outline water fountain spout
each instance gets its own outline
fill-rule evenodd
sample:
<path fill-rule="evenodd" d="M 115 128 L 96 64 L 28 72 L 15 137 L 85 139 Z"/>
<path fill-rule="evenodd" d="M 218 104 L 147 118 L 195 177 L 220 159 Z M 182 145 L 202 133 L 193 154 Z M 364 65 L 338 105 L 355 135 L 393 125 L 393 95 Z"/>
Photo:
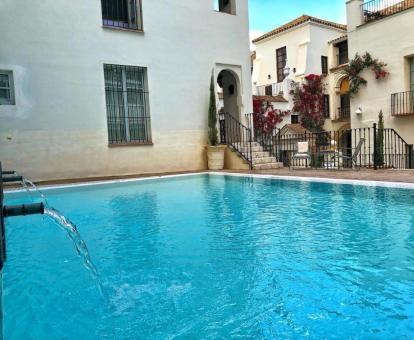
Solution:
<path fill-rule="evenodd" d="M 5 223 L 4 219 L 8 217 L 17 216 L 21 216 L 37 214 L 44 214 L 45 208 L 43 203 L 23 204 L 22 205 L 6 206 L 3 205 L 4 196 L 3 189 L 3 183 L 7 183 L 20 182 L 24 179 L 22 176 L 17 175 L 15 171 L 2 171 L 0 162 L 0 174 L 1 172 L 0 181 L 0 274 L 6 259 L 6 250 L 5 227 Z"/>
<path fill-rule="evenodd" d="M 13 171 L 2 171 L 2 173 L 0 174 L 5 175 L 15 175 L 17 174 L 16 171 L 12 170 Z"/>
<path fill-rule="evenodd" d="M 3 183 L 5 183 L 20 182 L 24 179 L 23 178 L 22 176 L 15 175 L 11 175 L 13 176 L 3 176 L 2 179 Z"/>
<path fill-rule="evenodd" d="M 47 216 L 56 224 L 67 233 L 74 245 L 76 253 L 83 259 L 83 263 L 96 283 L 101 295 L 104 296 L 103 287 L 96 268 L 91 259 L 86 244 L 82 238 L 75 224 L 74 224 L 57 210 L 50 207 L 45 196 L 36 186 L 33 182 L 26 178 L 18 175 L 15 171 L 9 171 L 3 172 L 1 169 L 1 161 L 0 164 L 0 223 L 0 277 L 1 271 L 6 260 L 5 218 L 17 216 L 22 216 L 38 214 L 43 214 Z M 30 195 L 32 190 L 38 193 L 41 197 L 43 202 L 8 206 L 3 205 L 4 196 L 3 189 L 3 183 L 11 183 L 14 182 L 20 182 Z M 0 324 L 1 322 L 1 312 L 0 314 Z"/>
<path fill-rule="evenodd" d="M 34 203 L 32 204 L 25 204 L 10 206 L 4 206 L 3 209 L 3 217 L 23 216 L 37 214 L 44 214 L 45 212 L 45 208 L 43 203 Z"/>

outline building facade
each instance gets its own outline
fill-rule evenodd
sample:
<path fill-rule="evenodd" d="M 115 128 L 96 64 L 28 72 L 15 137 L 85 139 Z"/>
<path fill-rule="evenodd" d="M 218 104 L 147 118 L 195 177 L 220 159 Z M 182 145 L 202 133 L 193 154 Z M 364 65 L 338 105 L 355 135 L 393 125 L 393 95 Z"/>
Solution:
<path fill-rule="evenodd" d="M 366 2 L 359 0 L 348 0 L 347 5 L 348 35 L 349 52 L 351 59 L 357 53 L 362 56 L 366 51 L 373 57 L 387 64 L 386 68 L 390 75 L 384 79 L 377 80 L 371 70 L 366 70 L 360 75 L 368 81 L 367 86 L 362 86 L 357 94 L 351 97 L 350 106 L 352 128 L 358 128 L 369 127 L 378 121 L 378 112 L 383 111 L 385 127 L 394 129 L 410 144 L 414 144 L 414 32 L 413 28 L 414 18 L 414 0 L 395 0 L 381 0 Z"/>
<path fill-rule="evenodd" d="M 292 81 L 302 82 L 308 74 L 328 75 L 328 65 L 334 66 L 334 60 L 328 56 L 330 52 L 328 42 L 345 34 L 347 26 L 305 15 L 296 19 L 267 33 L 253 41 L 256 48 L 256 54 L 253 64 L 252 80 L 253 84 L 253 93 L 257 95 L 271 95 L 276 96 L 281 95 L 288 101 L 288 105 L 282 102 L 280 109 L 292 109 L 293 105 L 291 96 L 289 94 Z M 329 101 L 326 113 L 328 120 L 335 117 L 334 110 L 329 108 Z M 294 114 L 283 121 L 285 122 L 298 123 L 298 117 Z M 327 91 L 330 89 L 327 83 Z"/>
<path fill-rule="evenodd" d="M 349 60 L 348 51 L 348 39 L 346 34 L 343 34 L 328 42 L 327 45 L 328 51 L 326 61 L 326 67 L 324 73 L 326 76 L 326 87 L 327 95 L 325 95 L 325 101 L 328 108 L 328 118 L 325 122 L 325 129 L 335 131 L 350 128 L 350 104 L 349 83 L 349 79 L 347 75 L 344 71 L 348 65 Z"/>
<path fill-rule="evenodd" d="M 0 30 L 2 37 L 0 52 L 0 156 L 4 168 L 14 169 L 35 180 L 79 178 L 204 169 L 206 164 L 204 147 L 207 143 L 207 117 L 211 73 L 224 88 L 224 107 L 236 117 L 242 119 L 245 113 L 252 111 L 252 99 L 247 0 L 194 1 L 98 0 L 94 1 L 74 0 L 67 5 L 60 1 L 46 0 L 39 2 L 5 0 L 0 2 Z"/>

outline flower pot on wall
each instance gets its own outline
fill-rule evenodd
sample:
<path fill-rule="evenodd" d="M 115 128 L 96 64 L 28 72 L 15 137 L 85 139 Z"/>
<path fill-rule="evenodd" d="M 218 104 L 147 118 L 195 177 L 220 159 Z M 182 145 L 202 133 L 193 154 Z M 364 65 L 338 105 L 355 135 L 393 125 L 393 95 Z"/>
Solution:
<path fill-rule="evenodd" d="M 219 146 L 208 146 L 206 147 L 207 151 L 208 167 L 209 170 L 223 170 L 224 168 L 224 159 L 226 146 L 222 145 L 217 145 Z"/>

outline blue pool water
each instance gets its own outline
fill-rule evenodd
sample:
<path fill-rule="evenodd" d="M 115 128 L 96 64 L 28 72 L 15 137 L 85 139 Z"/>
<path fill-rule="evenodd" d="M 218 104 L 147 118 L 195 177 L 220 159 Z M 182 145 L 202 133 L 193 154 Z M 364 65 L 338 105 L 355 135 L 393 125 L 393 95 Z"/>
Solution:
<path fill-rule="evenodd" d="M 92 258 L 101 277 L 107 298 L 103 299 L 65 234 L 44 216 L 7 219 L 8 260 L 4 272 L 4 318 L 6 339 L 151 339 L 306 338 L 361 338 L 408 339 L 414 337 L 414 190 L 218 176 L 198 175 L 178 178 L 52 190 L 46 192 L 50 204 L 60 210 L 76 224 L 88 246 Z M 21 196 L 8 195 L 6 199 L 9 204 L 28 199 Z"/>

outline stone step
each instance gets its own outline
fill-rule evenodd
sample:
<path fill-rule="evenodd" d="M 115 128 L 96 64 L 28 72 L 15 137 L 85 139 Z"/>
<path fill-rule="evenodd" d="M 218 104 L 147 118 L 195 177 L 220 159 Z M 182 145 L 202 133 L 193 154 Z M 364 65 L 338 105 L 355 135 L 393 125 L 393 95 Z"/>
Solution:
<path fill-rule="evenodd" d="M 254 164 L 252 165 L 260 164 L 273 163 L 277 163 L 277 161 L 275 157 L 268 156 L 268 157 L 253 158 L 252 163 Z"/>
<path fill-rule="evenodd" d="M 273 163 L 269 163 L 257 164 L 252 167 L 256 170 L 265 170 L 276 169 L 283 168 L 283 163 L 279 162 L 275 162 Z"/>
<path fill-rule="evenodd" d="M 250 153 L 250 150 L 252 153 L 257 152 L 263 152 L 263 148 L 260 146 L 254 146 L 253 148 L 253 145 L 251 149 L 249 148 L 251 147 L 243 147 L 239 149 L 244 153 Z"/>
<path fill-rule="evenodd" d="M 250 143 L 248 142 L 237 142 L 233 144 L 238 148 L 248 148 L 250 147 Z M 252 148 L 257 147 L 261 147 L 260 143 L 256 142 L 251 142 L 251 144 Z"/>
<path fill-rule="evenodd" d="M 252 158 L 254 159 L 256 158 L 269 157 L 271 156 L 269 152 L 265 151 L 261 151 L 259 152 L 252 152 Z"/>

